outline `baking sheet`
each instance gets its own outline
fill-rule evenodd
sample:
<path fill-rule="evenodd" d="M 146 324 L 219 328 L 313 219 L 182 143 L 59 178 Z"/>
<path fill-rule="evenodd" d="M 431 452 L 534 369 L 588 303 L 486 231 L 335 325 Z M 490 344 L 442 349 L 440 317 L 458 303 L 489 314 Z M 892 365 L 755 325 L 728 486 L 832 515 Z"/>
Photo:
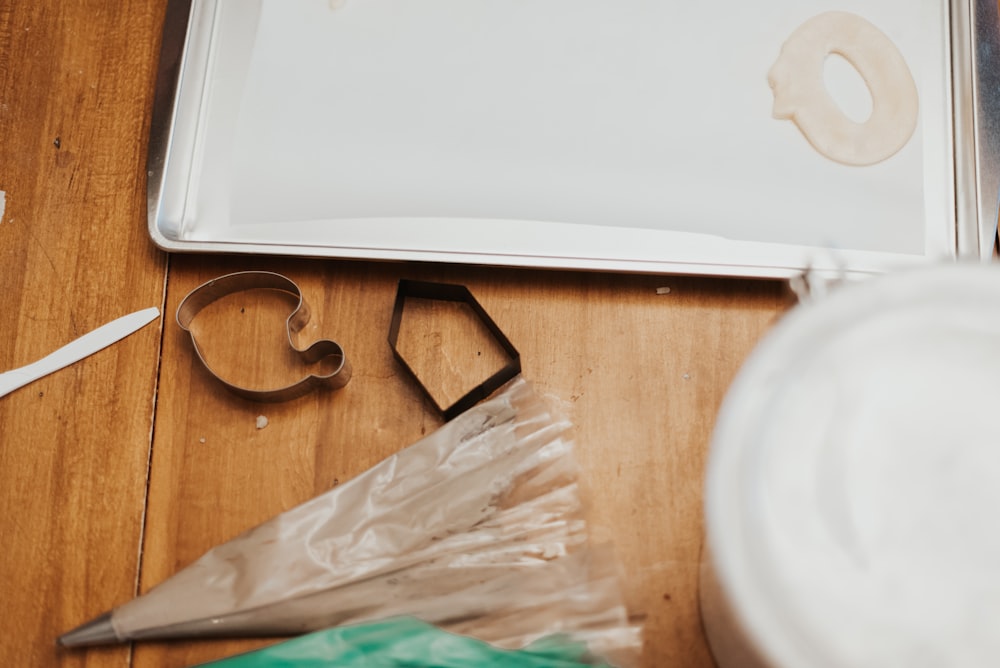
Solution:
<path fill-rule="evenodd" d="M 521 265 L 776 276 L 825 262 L 864 272 L 957 253 L 955 134 L 951 110 L 952 6 L 942 0 L 735 3 L 719 6 L 628 0 L 610 3 L 593 0 L 203 0 L 192 3 L 178 92 L 151 231 L 159 244 L 171 250 L 213 250 L 481 262 Z M 900 48 L 919 87 L 919 128 L 899 154 L 871 167 L 848 167 L 815 152 L 791 122 L 772 119 L 767 74 L 786 38 L 802 21 L 831 8 L 854 12 L 877 25 Z M 826 84 L 845 108 L 864 107 L 868 93 L 853 72 L 830 68 Z"/>

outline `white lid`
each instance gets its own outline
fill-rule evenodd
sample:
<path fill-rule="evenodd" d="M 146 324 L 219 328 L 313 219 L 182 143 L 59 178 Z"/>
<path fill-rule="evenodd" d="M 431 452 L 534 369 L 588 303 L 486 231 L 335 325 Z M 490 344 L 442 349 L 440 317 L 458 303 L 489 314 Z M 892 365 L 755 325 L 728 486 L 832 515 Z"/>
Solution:
<path fill-rule="evenodd" d="M 770 663 L 781 667 L 1000 666 L 1000 271 L 991 267 L 951 265 L 895 274 L 840 288 L 824 300 L 795 308 L 755 351 L 731 388 L 720 413 L 711 449 L 706 492 L 706 524 L 716 575 L 741 625 Z"/>

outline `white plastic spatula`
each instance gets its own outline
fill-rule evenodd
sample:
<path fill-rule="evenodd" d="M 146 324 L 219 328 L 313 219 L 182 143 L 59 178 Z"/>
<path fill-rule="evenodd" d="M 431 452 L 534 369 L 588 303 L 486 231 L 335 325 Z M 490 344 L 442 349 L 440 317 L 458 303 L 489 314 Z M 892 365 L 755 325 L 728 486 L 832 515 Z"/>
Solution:
<path fill-rule="evenodd" d="M 46 375 L 63 368 L 99 351 L 133 333 L 158 317 L 160 312 L 155 306 L 119 318 L 100 327 L 84 335 L 35 362 L 0 374 L 0 398 Z"/>

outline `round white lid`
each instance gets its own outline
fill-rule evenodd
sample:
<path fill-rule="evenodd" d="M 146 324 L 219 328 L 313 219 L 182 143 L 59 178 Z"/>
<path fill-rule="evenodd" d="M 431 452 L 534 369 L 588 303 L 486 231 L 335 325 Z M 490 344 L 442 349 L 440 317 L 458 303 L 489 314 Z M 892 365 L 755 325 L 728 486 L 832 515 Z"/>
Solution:
<path fill-rule="evenodd" d="M 755 350 L 727 394 L 713 437 L 706 489 L 706 525 L 717 577 L 739 621 L 765 658 L 780 667 L 1000 666 L 1000 269 L 980 266 L 950 265 L 902 272 L 839 288 L 822 300 L 795 308 Z"/>

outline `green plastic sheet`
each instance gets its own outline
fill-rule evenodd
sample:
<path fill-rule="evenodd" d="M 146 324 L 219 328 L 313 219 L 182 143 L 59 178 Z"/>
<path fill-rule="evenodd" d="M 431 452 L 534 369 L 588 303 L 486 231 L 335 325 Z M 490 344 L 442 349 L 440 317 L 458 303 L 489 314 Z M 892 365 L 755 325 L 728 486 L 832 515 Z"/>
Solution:
<path fill-rule="evenodd" d="M 543 638 L 520 650 L 504 650 L 474 639 L 449 633 L 429 624 L 407 617 L 366 624 L 333 628 L 305 635 L 270 647 L 203 665 L 201 668 L 504 668 L 567 668 L 596 667 L 611 668 L 610 664 L 589 654 L 585 645 L 566 636 L 556 635 Z"/>

